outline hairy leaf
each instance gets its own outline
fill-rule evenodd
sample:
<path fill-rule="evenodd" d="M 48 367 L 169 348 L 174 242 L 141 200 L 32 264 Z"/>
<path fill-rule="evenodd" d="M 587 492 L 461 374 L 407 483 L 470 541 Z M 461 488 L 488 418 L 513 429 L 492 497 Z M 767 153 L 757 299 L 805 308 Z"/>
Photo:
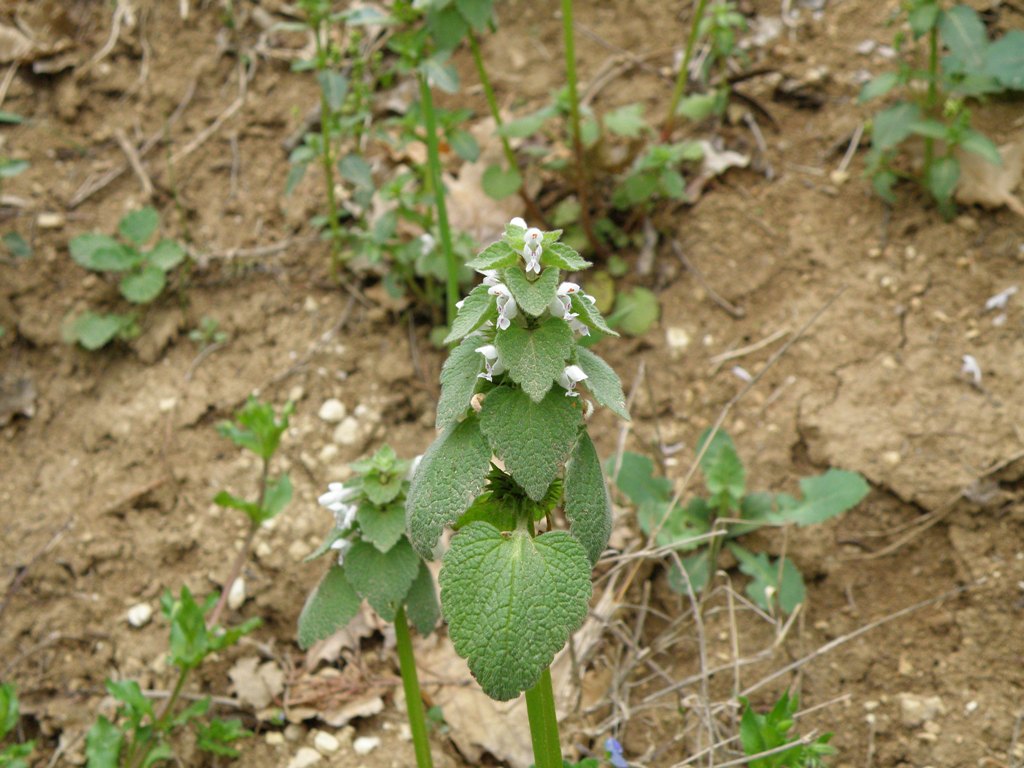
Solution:
<path fill-rule="evenodd" d="M 555 298 L 558 285 L 559 269 L 551 267 L 545 269 L 537 279 L 531 282 L 522 268 L 517 265 L 504 270 L 504 280 L 520 309 L 534 317 L 538 317 L 547 310 L 551 302 Z"/>
<path fill-rule="evenodd" d="M 150 239 L 159 224 L 159 215 L 155 209 L 148 206 L 127 214 L 119 221 L 119 231 L 122 236 L 138 245 L 142 245 Z"/>
<path fill-rule="evenodd" d="M 805 587 L 801 574 L 791 560 L 784 558 L 781 563 L 778 559 L 770 560 L 765 553 L 754 554 L 734 543 L 729 543 L 728 547 L 739 563 L 740 571 L 752 578 L 745 590 L 752 600 L 763 609 L 771 611 L 775 599 L 786 614 L 792 613 L 796 606 L 805 600 Z"/>
<path fill-rule="evenodd" d="M 362 488 L 366 496 L 374 505 L 385 505 L 397 498 L 401 493 L 404 481 L 404 475 L 397 472 L 386 474 L 377 472 L 363 476 Z"/>
<path fill-rule="evenodd" d="M 629 420 L 629 414 L 626 408 L 625 397 L 620 380 L 610 365 L 597 355 L 586 348 L 579 347 L 577 351 L 577 360 L 580 367 L 588 377 L 583 383 L 599 403 L 607 407 L 620 417 Z"/>
<path fill-rule="evenodd" d="M 467 262 L 467 266 L 475 270 L 489 270 L 502 269 L 516 265 L 521 256 L 502 240 L 493 243 L 485 249 L 475 258 Z"/>
<path fill-rule="evenodd" d="M 328 637 L 344 627 L 354 618 L 359 609 L 361 599 L 347 579 L 343 567 L 333 564 L 315 589 L 309 595 L 298 619 L 298 641 L 301 648 L 306 649 L 318 641 Z"/>
<path fill-rule="evenodd" d="M 521 529 L 506 536 L 486 522 L 472 523 L 454 537 L 440 574 L 442 604 L 454 650 L 466 659 L 472 672 L 487 695 L 499 701 L 511 700 L 533 685 L 586 616 L 591 590 L 590 563 L 580 541 L 564 531 L 546 533 L 534 539 Z"/>
<path fill-rule="evenodd" d="M 411 543 L 423 557 L 430 559 L 445 527 L 454 523 L 481 492 L 489 470 L 492 451 L 481 433 L 478 418 L 473 413 L 463 421 L 450 427 L 432 443 L 421 460 L 407 493 L 406 518 Z"/>
<path fill-rule="evenodd" d="M 496 298 L 488 293 L 489 287 L 482 284 L 475 287 L 463 301 L 463 304 L 452 324 L 451 329 L 444 341 L 445 344 L 449 344 L 462 338 L 473 332 L 488 320 L 492 320 L 497 317 Z"/>
<path fill-rule="evenodd" d="M 544 245 L 540 261 L 545 266 L 549 266 L 569 271 L 580 271 L 592 266 L 591 262 L 585 260 L 569 245 L 559 242 L 553 242 Z"/>
<path fill-rule="evenodd" d="M 566 465 L 564 487 L 564 511 L 570 526 L 570 533 L 582 543 L 592 564 L 596 564 L 608 543 L 612 527 L 612 511 L 611 502 L 596 449 L 585 428 L 580 435 L 572 455 Z"/>
<path fill-rule="evenodd" d="M 720 429 L 705 450 L 700 464 L 708 491 L 712 494 L 716 506 L 725 506 L 731 509 L 737 508 L 745 492 L 745 470 L 729 435 Z M 697 445 L 698 454 L 702 451 L 711 433 L 710 428 L 701 435 Z"/>
<path fill-rule="evenodd" d="M 149 303 L 159 296 L 166 284 L 165 272 L 157 266 L 147 265 L 138 272 L 131 273 L 123 277 L 120 283 L 120 291 L 124 298 L 133 303 L 140 304 Z"/>
<path fill-rule="evenodd" d="M 367 600 L 380 616 L 387 621 L 394 621 L 396 612 L 403 603 L 418 572 L 420 560 L 406 539 L 402 539 L 385 553 L 367 541 L 357 541 L 345 557 L 344 566 L 346 578 L 359 595 Z"/>
<path fill-rule="evenodd" d="M 488 394 L 481 413 L 480 427 L 494 451 L 504 462 L 506 470 L 535 502 L 543 499 L 551 483 L 557 476 L 572 451 L 582 417 L 582 410 L 577 398 L 568 398 L 559 390 L 553 390 L 539 403 L 534 403 L 524 391 L 507 387 L 499 387 Z"/>
<path fill-rule="evenodd" d="M 443 430 L 460 419 L 470 406 L 470 402 L 479 382 L 478 375 L 483 368 L 483 358 L 476 350 L 487 342 L 482 336 L 472 336 L 463 340 L 458 347 L 452 350 L 441 371 L 441 394 L 438 402 L 436 416 L 436 427 Z"/>
<path fill-rule="evenodd" d="M 988 38 L 984 24 L 975 10 L 965 5 L 956 5 L 940 13 L 938 24 L 940 36 L 945 44 L 967 72 L 976 73 L 983 69 L 986 50 L 988 46 Z"/>
<path fill-rule="evenodd" d="M 578 315 L 578 320 L 590 328 L 612 336 L 620 336 L 617 332 L 612 330 L 596 306 L 587 299 L 583 298 L 579 293 L 571 294 L 571 310 Z"/>
<path fill-rule="evenodd" d="M 801 479 L 800 484 L 803 499 L 799 501 L 784 495 L 778 496 L 778 510 L 770 519 L 774 522 L 784 523 L 788 522 L 803 526 L 819 523 L 843 513 L 860 503 L 870 490 L 869 485 L 859 473 L 831 468 L 822 475 Z"/>
<path fill-rule="evenodd" d="M 429 635 L 433 630 L 440 616 L 440 610 L 432 574 L 424 561 L 421 560 L 417 575 L 410 588 L 406 597 L 407 616 L 418 632 L 424 636 Z"/>
<path fill-rule="evenodd" d="M 508 329 L 498 332 L 495 339 L 495 346 L 512 379 L 521 386 L 533 401 L 540 402 L 553 386 L 555 380 L 562 374 L 573 345 L 573 335 L 571 329 L 561 318 L 550 317 L 532 330 L 513 324 Z"/>
<path fill-rule="evenodd" d="M 358 509 L 356 519 L 364 540 L 370 542 L 381 552 L 387 552 L 401 539 L 405 532 L 405 510 L 403 504 L 393 504 L 383 507 L 370 504 L 361 504 Z"/>

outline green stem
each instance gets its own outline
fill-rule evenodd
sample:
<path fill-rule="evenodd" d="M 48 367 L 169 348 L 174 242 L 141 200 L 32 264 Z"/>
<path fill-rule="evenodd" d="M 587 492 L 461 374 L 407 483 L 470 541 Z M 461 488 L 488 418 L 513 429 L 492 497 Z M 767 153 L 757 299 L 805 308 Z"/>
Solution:
<path fill-rule="evenodd" d="M 458 266 L 455 260 L 442 180 L 436 117 L 430 87 L 424 74 L 419 74 L 422 107 L 426 134 L 429 178 L 434 196 L 441 242 L 445 256 L 447 271 L 447 285 L 446 298 L 447 320 L 449 325 L 453 322 L 457 312 L 456 304 L 458 300 Z"/>
<path fill-rule="evenodd" d="M 173 713 L 173 709 L 183 689 L 191 668 L 182 668 L 171 695 L 165 701 L 153 724 L 152 736 L 142 745 L 142 749 L 137 749 L 138 745 L 133 741 L 128 751 L 129 758 L 125 764 L 128 768 L 136 768 L 143 765 L 151 750 L 154 740 L 166 727 L 166 721 Z"/>
<path fill-rule="evenodd" d="M 534 756 L 535 768 L 563 768 L 562 754 L 560 749 L 558 725 L 555 707 L 550 669 L 545 669 L 538 683 L 532 688 L 525 692 Z"/>
<path fill-rule="evenodd" d="M 929 32 L 929 77 L 927 94 L 926 109 L 929 117 L 934 117 L 938 104 L 938 75 L 939 57 L 938 28 L 936 24 Z M 934 139 L 926 136 L 925 143 L 925 160 L 924 165 L 926 178 L 933 161 L 934 151 Z"/>
<path fill-rule="evenodd" d="M 332 122 L 332 113 L 322 81 L 320 85 L 321 129 L 321 160 L 326 185 L 328 220 L 331 236 L 331 266 L 336 275 L 341 265 L 341 249 L 342 235 L 338 218 L 338 208 L 335 194 L 334 163 L 331 140 L 333 131 Z M 328 66 L 327 57 L 321 38 L 323 19 L 317 18 L 314 33 L 316 49 L 317 71 L 321 73 L 325 72 Z"/>
<path fill-rule="evenodd" d="M 496 126 L 500 129 L 503 124 L 493 86 L 485 68 L 478 40 L 475 32 L 470 31 L 468 38 L 472 55 L 491 115 L 495 121 Z M 510 169 L 517 169 L 518 165 L 509 141 L 507 137 L 499 133 L 505 157 Z"/>
<path fill-rule="evenodd" d="M 580 223 L 593 250 L 598 253 L 603 253 L 604 249 L 593 231 L 589 207 L 586 168 L 581 132 L 581 128 L 574 41 L 573 8 L 572 0 L 561 0 L 563 28 L 563 41 L 570 106 L 570 126 L 576 163 L 577 196 L 580 206 Z"/>
<path fill-rule="evenodd" d="M 672 132 L 679 103 L 687 85 L 689 66 L 698 36 L 699 28 L 705 12 L 707 0 L 697 0 L 697 3 L 685 49 L 683 59 L 677 77 L 663 131 L 663 136 L 667 138 Z"/>
<path fill-rule="evenodd" d="M 401 675 L 406 699 L 407 715 L 412 735 L 418 768 L 432 768 L 432 761 L 427 731 L 423 704 L 412 646 L 404 605 L 398 611 L 394 620 Z"/>

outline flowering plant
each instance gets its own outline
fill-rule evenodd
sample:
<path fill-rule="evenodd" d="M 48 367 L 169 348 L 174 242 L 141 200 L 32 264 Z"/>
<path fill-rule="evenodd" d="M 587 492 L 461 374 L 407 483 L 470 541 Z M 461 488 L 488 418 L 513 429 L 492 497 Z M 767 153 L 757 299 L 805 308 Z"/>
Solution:
<path fill-rule="evenodd" d="M 424 557 L 436 557 L 442 532 L 450 525 L 458 531 L 444 557 L 440 578 L 442 609 L 455 650 L 464 657 L 483 690 L 495 700 L 509 700 L 526 691 L 537 767 L 562 766 L 548 666 L 586 616 L 591 592 L 590 572 L 606 545 L 611 531 L 611 506 L 597 453 L 584 425 L 594 406 L 577 389 L 582 383 L 597 402 L 628 419 L 621 383 L 611 367 L 577 340 L 583 336 L 614 335 L 593 302 L 577 284 L 560 280 L 561 270 L 580 271 L 591 265 L 558 239 L 561 232 L 543 232 L 516 218 L 506 227 L 504 236 L 468 264 L 486 278 L 461 303 L 446 342 L 458 342 L 443 367 L 436 425 L 442 431 L 424 455 L 412 479 L 406 502 L 408 533 L 413 547 Z M 569 530 L 554 530 L 557 510 L 562 511 Z"/>

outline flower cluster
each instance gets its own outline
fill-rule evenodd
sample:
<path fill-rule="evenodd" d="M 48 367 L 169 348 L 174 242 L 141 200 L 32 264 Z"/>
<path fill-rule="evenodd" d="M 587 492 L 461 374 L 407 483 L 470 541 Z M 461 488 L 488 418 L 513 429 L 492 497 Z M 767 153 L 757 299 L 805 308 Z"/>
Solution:
<path fill-rule="evenodd" d="M 353 486 L 346 487 L 343 483 L 334 482 L 328 484 L 328 492 L 318 498 L 319 505 L 328 509 L 335 514 L 335 528 L 339 531 L 350 534 L 358 511 L 358 503 L 351 503 L 353 499 L 360 495 L 360 488 Z M 332 549 L 337 551 L 338 564 L 342 566 L 345 555 L 352 546 L 352 541 L 343 535 L 331 544 Z"/>

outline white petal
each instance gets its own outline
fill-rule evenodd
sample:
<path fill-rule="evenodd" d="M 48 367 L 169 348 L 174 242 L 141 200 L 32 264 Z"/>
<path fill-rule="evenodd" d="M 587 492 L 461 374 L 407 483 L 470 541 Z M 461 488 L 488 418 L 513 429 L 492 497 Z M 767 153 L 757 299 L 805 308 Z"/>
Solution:
<path fill-rule="evenodd" d="M 497 348 L 492 344 L 489 344 L 478 347 L 476 351 L 484 356 L 488 360 L 496 360 L 498 356 Z"/>
<path fill-rule="evenodd" d="M 511 293 L 505 285 L 497 282 L 488 289 L 488 294 L 506 298 L 511 298 Z"/>
<path fill-rule="evenodd" d="M 538 228 L 535 227 L 527 229 L 524 237 L 525 241 L 529 244 L 539 245 L 542 241 L 543 237 L 543 232 Z"/>
<path fill-rule="evenodd" d="M 575 383 L 585 380 L 588 378 L 587 374 L 577 365 L 570 365 L 565 368 L 563 373 L 566 378 Z"/>
<path fill-rule="evenodd" d="M 509 226 L 518 227 L 527 230 L 527 225 L 524 219 L 520 217 L 513 217 L 509 223 Z"/>
<path fill-rule="evenodd" d="M 555 295 L 562 296 L 569 296 L 580 291 L 580 286 L 573 282 L 562 282 L 558 287 Z"/>

